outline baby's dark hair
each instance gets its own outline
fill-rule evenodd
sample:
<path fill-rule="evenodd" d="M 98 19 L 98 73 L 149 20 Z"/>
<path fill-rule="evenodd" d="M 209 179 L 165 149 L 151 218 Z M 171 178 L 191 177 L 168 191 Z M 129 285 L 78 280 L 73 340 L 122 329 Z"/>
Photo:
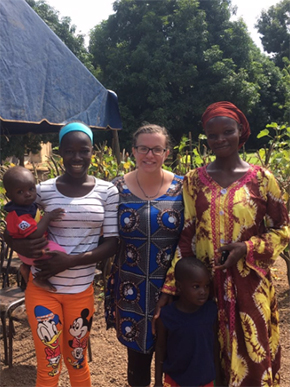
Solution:
<path fill-rule="evenodd" d="M 185 257 L 181 259 L 176 263 L 174 275 L 175 275 L 175 280 L 180 282 L 185 278 L 187 278 L 190 273 L 191 273 L 190 268 L 195 268 L 197 267 L 202 268 L 206 271 L 208 271 L 208 270 L 204 263 L 195 257 L 191 256 L 192 257 Z"/>
<path fill-rule="evenodd" d="M 155 124 L 151 124 L 147 123 L 137 129 L 137 130 L 133 135 L 133 147 L 135 147 L 137 143 L 137 139 L 140 134 L 149 133 L 147 134 L 159 133 L 165 136 L 166 140 L 166 148 L 169 149 L 171 145 L 170 137 L 168 132 L 166 128 Z"/>
<path fill-rule="evenodd" d="M 10 167 L 4 174 L 3 177 L 3 185 L 6 191 L 8 191 L 16 184 L 17 180 L 17 176 L 21 175 L 19 174 L 23 175 L 23 173 L 27 174 L 31 174 L 33 175 L 27 168 L 20 166 Z"/>

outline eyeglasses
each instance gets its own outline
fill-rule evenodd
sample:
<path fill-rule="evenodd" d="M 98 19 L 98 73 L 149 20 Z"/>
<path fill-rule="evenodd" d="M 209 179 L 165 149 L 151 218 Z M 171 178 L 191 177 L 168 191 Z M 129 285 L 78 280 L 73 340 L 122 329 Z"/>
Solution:
<path fill-rule="evenodd" d="M 166 150 L 166 149 L 159 147 L 150 148 L 146 146 L 135 146 L 135 148 L 139 154 L 142 154 L 147 155 L 149 152 L 150 150 L 155 156 L 159 156 L 163 155 Z"/>

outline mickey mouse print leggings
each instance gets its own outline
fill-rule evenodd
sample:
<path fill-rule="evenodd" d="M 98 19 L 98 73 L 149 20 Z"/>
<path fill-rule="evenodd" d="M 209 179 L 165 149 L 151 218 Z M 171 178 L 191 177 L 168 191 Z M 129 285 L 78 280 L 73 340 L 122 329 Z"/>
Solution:
<path fill-rule="evenodd" d="M 30 275 L 25 294 L 27 315 L 32 332 L 36 352 L 37 362 L 37 374 L 36 387 L 57 387 L 59 379 L 63 358 L 68 370 L 70 381 L 72 387 L 91 387 L 90 373 L 87 358 L 87 345 L 91 327 L 94 310 L 94 293 L 92 285 L 83 292 L 76 294 L 60 294 L 47 291 L 34 285 Z"/>

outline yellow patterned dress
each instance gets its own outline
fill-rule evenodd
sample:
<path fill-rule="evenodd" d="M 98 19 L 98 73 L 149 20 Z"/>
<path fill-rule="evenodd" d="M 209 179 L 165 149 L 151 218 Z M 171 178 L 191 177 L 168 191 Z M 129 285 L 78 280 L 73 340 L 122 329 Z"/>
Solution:
<path fill-rule="evenodd" d="M 277 303 L 269 269 L 289 242 L 289 232 L 287 211 L 277 182 L 270 172 L 258 166 L 251 165 L 247 173 L 241 178 L 226 188 L 219 186 L 209 175 L 204 167 L 191 171 L 185 176 L 183 193 L 185 208 L 185 222 L 179 243 L 162 291 L 169 294 L 175 294 L 174 268 L 177 260 L 183 257 L 194 255 L 205 263 L 212 273 L 215 293 L 217 299 L 219 312 L 219 339 L 221 347 L 221 361 L 226 377 L 228 386 L 263 387 L 279 387 L 280 350 Z M 224 272 L 213 268 L 220 255 L 216 250 L 223 245 L 243 241 L 247 244 L 247 255 L 233 267 Z"/>

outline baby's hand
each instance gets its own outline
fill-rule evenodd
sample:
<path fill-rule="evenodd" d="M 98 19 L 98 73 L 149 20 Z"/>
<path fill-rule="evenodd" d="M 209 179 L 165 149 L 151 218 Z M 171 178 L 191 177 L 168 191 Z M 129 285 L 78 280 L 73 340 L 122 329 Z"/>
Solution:
<path fill-rule="evenodd" d="M 45 215 L 49 216 L 50 221 L 56 221 L 61 220 L 64 216 L 65 212 L 62 208 L 59 208 L 55 209 Z"/>

